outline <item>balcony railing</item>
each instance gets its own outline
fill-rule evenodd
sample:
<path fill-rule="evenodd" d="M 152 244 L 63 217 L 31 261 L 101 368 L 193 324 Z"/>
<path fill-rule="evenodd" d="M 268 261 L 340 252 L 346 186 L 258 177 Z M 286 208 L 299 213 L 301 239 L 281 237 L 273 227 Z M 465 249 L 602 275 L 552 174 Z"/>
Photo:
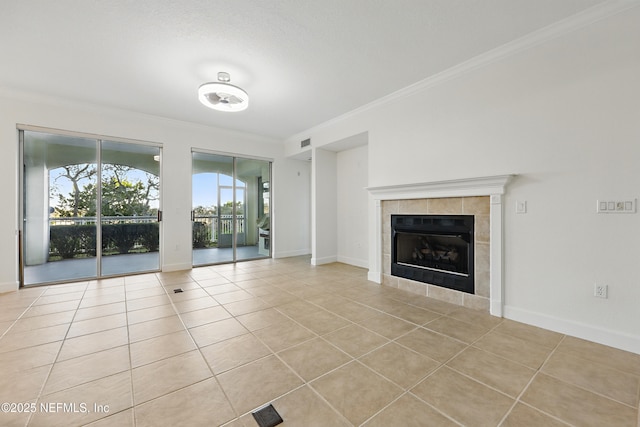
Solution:
<path fill-rule="evenodd" d="M 202 224 L 205 230 L 206 236 L 202 236 L 201 239 L 207 243 L 219 243 L 221 235 L 229 235 L 233 234 L 233 215 L 194 215 L 194 222 Z M 243 215 L 236 215 L 236 233 L 241 234 L 245 232 L 245 219 Z"/>
<path fill-rule="evenodd" d="M 102 216 L 102 224 L 123 224 L 146 223 L 157 222 L 157 216 L 153 215 L 154 216 Z M 97 223 L 97 217 L 93 216 L 87 216 L 83 217 L 49 217 L 49 226 L 66 225 L 92 225 Z"/>

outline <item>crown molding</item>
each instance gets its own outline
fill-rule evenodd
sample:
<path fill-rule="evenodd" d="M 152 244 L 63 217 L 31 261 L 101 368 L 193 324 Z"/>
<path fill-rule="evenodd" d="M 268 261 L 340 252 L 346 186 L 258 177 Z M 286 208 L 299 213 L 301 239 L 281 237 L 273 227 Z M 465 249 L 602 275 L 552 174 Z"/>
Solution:
<path fill-rule="evenodd" d="M 640 2 L 636 0 L 610 0 L 590 8 L 486 52 L 445 70 L 362 106 L 287 138 L 287 141 L 295 140 L 302 135 L 307 135 L 348 119 L 359 114 L 402 98 L 404 98 L 454 79 L 470 72 L 554 39 L 570 33 L 627 10 L 640 6 Z"/>

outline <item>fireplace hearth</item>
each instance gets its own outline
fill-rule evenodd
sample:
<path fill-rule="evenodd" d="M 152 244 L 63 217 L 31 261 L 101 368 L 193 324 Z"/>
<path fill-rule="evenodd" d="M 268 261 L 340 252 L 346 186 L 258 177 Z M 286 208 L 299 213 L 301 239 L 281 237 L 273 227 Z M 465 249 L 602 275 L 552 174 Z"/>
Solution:
<path fill-rule="evenodd" d="M 391 275 L 472 294 L 474 293 L 474 215 L 391 215 Z"/>

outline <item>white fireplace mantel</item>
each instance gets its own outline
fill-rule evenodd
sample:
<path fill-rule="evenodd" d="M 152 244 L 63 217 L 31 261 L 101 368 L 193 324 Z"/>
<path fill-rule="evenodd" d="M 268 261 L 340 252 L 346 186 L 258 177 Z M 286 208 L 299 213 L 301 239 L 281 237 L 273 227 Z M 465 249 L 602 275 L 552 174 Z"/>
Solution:
<path fill-rule="evenodd" d="M 501 317 L 503 313 L 503 217 L 502 197 L 508 184 L 515 175 L 499 175 L 493 176 L 402 185 L 398 185 L 366 188 L 370 194 L 369 215 L 370 244 L 369 249 L 369 268 L 368 279 L 377 283 L 382 283 L 382 213 L 381 200 L 400 200 L 438 198 L 484 196 L 490 196 L 490 314 Z"/>

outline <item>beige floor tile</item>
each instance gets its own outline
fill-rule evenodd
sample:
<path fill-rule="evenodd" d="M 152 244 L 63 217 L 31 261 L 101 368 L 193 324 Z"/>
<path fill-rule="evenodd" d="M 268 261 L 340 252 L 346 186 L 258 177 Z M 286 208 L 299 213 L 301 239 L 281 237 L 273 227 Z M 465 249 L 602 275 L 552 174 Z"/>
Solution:
<path fill-rule="evenodd" d="M 456 354 L 463 350 L 466 346 L 458 341 L 448 337 L 425 329 L 419 328 L 397 339 L 396 342 L 426 356 L 439 362 L 444 363 Z"/>
<path fill-rule="evenodd" d="M 632 408 L 543 374 L 539 373 L 520 399 L 530 405 L 573 425 L 588 426 L 598 426 L 635 427 L 637 423 L 638 408 Z"/>
<path fill-rule="evenodd" d="M 361 321 L 356 322 L 366 328 L 389 339 L 395 339 L 417 328 L 416 325 L 383 313 L 379 313 L 379 312 Z"/>
<path fill-rule="evenodd" d="M 80 303 L 79 308 L 85 308 L 92 307 L 120 302 L 125 302 L 125 297 L 124 292 L 120 293 L 112 293 L 105 295 L 94 297 L 84 297 Z"/>
<path fill-rule="evenodd" d="M 394 343 L 390 343 L 360 358 L 361 362 L 401 387 L 405 390 L 414 386 L 440 365 L 440 363 L 434 360 Z"/>
<path fill-rule="evenodd" d="M 266 309 L 238 316 L 235 318 L 246 327 L 249 331 L 254 331 L 285 321 L 289 321 L 288 318 L 278 311 L 272 308 L 268 308 Z"/>
<path fill-rule="evenodd" d="M 198 351 L 192 351 L 133 369 L 132 374 L 134 397 L 134 401 L 136 405 L 143 403 L 177 390 L 212 377 L 212 375 L 204 359 Z"/>
<path fill-rule="evenodd" d="M 223 279 L 219 280 L 215 280 L 213 283 L 208 280 L 202 281 L 201 285 L 209 295 L 215 296 L 216 295 L 232 292 L 242 291 L 242 288 L 228 281 L 228 279 Z M 215 283 L 219 281 L 221 283 Z"/>
<path fill-rule="evenodd" d="M 521 392 L 535 374 L 535 370 L 473 347 L 469 347 L 453 359 L 447 363 L 447 366 L 455 370 L 473 378 L 482 383 L 497 389 L 510 396 L 516 398 Z"/>
<path fill-rule="evenodd" d="M 12 402 L 16 403 L 29 401 L 37 398 L 50 372 L 52 365 L 45 365 L 36 368 L 15 372 L 2 372 L 0 375 L 0 402 Z M 4 415 L 0 412 L 0 421 Z"/>
<path fill-rule="evenodd" d="M 63 324 L 61 325 L 47 327 L 26 331 L 19 331 L 15 332 L 11 330 L 0 339 L 0 353 L 8 352 L 58 341 L 63 340 L 69 328 L 69 324 Z"/>
<path fill-rule="evenodd" d="M 101 317 L 122 313 L 126 313 L 126 306 L 125 302 L 119 302 L 110 304 L 78 309 L 73 320 L 77 322 L 78 321 L 86 320 Z"/>
<path fill-rule="evenodd" d="M 135 407 L 136 427 L 177 426 L 217 426 L 231 420 L 236 416 L 230 404 L 216 380 L 212 378 L 192 385 Z"/>
<path fill-rule="evenodd" d="M 277 310 L 286 315 L 295 319 L 299 317 L 307 315 L 322 310 L 321 308 L 313 304 L 301 300 L 298 300 L 277 306 Z"/>
<path fill-rule="evenodd" d="M 143 340 L 179 331 L 186 330 L 182 322 L 177 315 L 165 317 L 131 325 L 129 325 L 129 341 L 132 343 Z"/>
<path fill-rule="evenodd" d="M 218 375 L 218 379 L 225 393 L 238 414 L 242 414 L 255 409 L 271 401 L 303 384 L 302 380 L 274 356 L 269 356 L 231 370 Z"/>
<path fill-rule="evenodd" d="M 49 413 L 42 411 L 35 413 L 29 425 L 34 427 L 43 426 L 49 427 L 62 426 L 83 425 L 105 417 L 110 414 L 122 411 L 132 406 L 131 381 L 131 371 L 126 371 L 55 393 L 46 395 L 40 398 L 38 404 L 53 405 L 60 403 L 74 404 L 76 411 L 57 411 Z"/>
<path fill-rule="evenodd" d="M 560 421 L 559 420 L 521 403 L 518 403 L 512 410 L 501 425 L 501 427 L 567 427 L 568 425 Z"/>
<path fill-rule="evenodd" d="M 134 412 L 133 408 L 116 413 L 113 413 L 113 411 L 109 411 L 109 414 L 113 414 L 92 423 L 85 425 L 88 427 L 135 427 Z"/>
<path fill-rule="evenodd" d="M 515 402 L 514 400 L 451 370 L 446 367 L 442 367 L 411 390 L 413 394 L 464 425 L 485 426 L 496 426 Z"/>
<path fill-rule="evenodd" d="M 221 306 L 218 305 L 198 310 L 181 313 L 180 317 L 188 328 L 192 328 L 232 317 L 227 310 L 226 310 Z"/>
<path fill-rule="evenodd" d="M 544 347 L 555 348 L 565 335 L 533 326 L 510 320 L 504 319 L 502 323 L 494 329 L 495 331 L 504 334 L 513 336 L 533 343 Z"/>
<path fill-rule="evenodd" d="M 83 299 L 88 298 L 107 296 L 111 294 L 117 294 L 125 297 L 125 289 L 124 285 L 119 285 L 117 286 L 113 286 L 102 288 L 91 288 L 84 292 Z"/>
<path fill-rule="evenodd" d="M 33 305 L 37 306 L 58 303 L 62 302 L 75 301 L 79 301 L 83 296 L 84 292 L 82 291 L 80 292 L 76 292 L 66 293 L 48 296 L 46 294 L 42 296 L 35 301 Z"/>
<path fill-rule="evenodd" d="M 14 321 L 2 321 L 4 322 L 0 322 L 0 336 L 6 332 L 14 323 Z"/>
<path fill-rule="evenodd" d="M 422 427 L 426 426 L 441 427 L 455 427 L 459 425 L 436 411 L 428 405 L 422 402 L 410 394 L 405 394 L 364 424 L 364 427 L 387 427 L 391 426 L 414 427 Z"/>
<path fill-rule="evenodd" d="M 480 326 L 488 330 L 496 327 L 503 322 L 503 318 L 491 315 L 485 312 L 484 312 L 463 307 L 461 307 L 451 312 L 446 316 L 454 319 Z"/>
<path fill-rule="evenodd" d="M 469 344 L 475 341 L 487 333 L 489 329 L 481 325 L 464 322 L 448 317 L 441 317 L 431 322 L 427 323 L 424 327 L 456 339 Z"/>
<path fill-rule="evenodd" d="M 251 334 L 244 334 L 212 345 L 201 348 L 202 353 L 214 373 L 219 374 L 247 363 L 251 362 L 271 354 L 270 350 L 256 338 Z"/>
<path fill-rule="evenodd" d="M 26 310 L 22 318 L 45 315 L 60 312 L 75 310 L 79 307 L 80 300 L 71 300 L 73 301 L 68 301 L 57 303 L 43 305 L 33 306 Z M 3 311 L 0 315 L 0 321 L 5 320 L 2 316 L 9 313 Z M 12 314 L 10 319 L 14 319 L 18 316 Z M 19 314 L 22 310 L 21 308 L 17 313 Z"/>
<path fill-rule="evenodd" d="M 2 427 L 24 427 L 27 425 L 29 418 L 32 414 L 28 411 L 18 412 L 14 412 L 0 413 L 0 420 Z M 33 401 L 26 401 L 21 403 L 29 405 L 36 405 L 37 408 L 37 403 L 34 399 Z"/>
<path fill-rule="evenodd" d="M 352 425 L 347 420 L 334 410 L 321 398 L 306 385 L 274 401 L 273 405 L 284 421 L 284 425 L 311 427 L 347 427 Z M 255 427 L 255 421 L 251 420 L 254 424 L 247 424 L 251 427 Z"/>
<path fill-rule="evenodd" d="M 119 373 L 130 369 L 129 352 L 128 346 L 123 346 L 55 363 L 43 390 L 43 394 L 49 394 Z"/>
<path fill-rule="evenodd" d="M 383 311 L 387 313 L 418 325 L 423 325 L 436 319 L 442 316 L 440 314 L 435 312 L 405 304 L 400 304 Z"/>
<path fill-rule="evenodd" d="M 263 310 L 270 307 L 271 305 L 266 303 L 262 299 L 255 297 L 231 303 L 224 304 L 225 309 L 235 316 L 238 316 L 258 311 Z"/>
<path fill-rule="evenodd" d="M 132 368 L 135 368 L 150 363 L 180 354 L 188 352 L 197 349 L 191 337 L 187 331 L 181 331 L 130 344 L 130 353 Z"/>
<path fill-rule="evenodd" d="M 381 336 L 367 330 L 358 325 L 351 325 L 325 335 L 324 338 L 353 357 L 359 357 L 385 344 L 389 341 Z"/>
<path fill-rule="evenodd" d="M 173 289 L 168 289 L 169 294 L 169 298 L 175 303 L 190 300 L 202 298 L 210 298 L 210 295 L 208 293 L 198 286 L 197 288 L 192 289 L 180 288 L 184 290 L 181 292 L 175 293 Z"/>
<path fill-rule="evenodd" d="M 344 327 L 350 325 L 351 322 L 327 311 L 321 310 L 297 317 L 296 321 L 305 327 L 320 335 L 323 335 Z"/>
<path fill-rule="evenodd" d="M 579 357 L 604 365 L 630 373 L 640 377 L 640 354 L 633 353 L 572 337 L 566 337 L 558 347 L 558 351 L 564 353 Z"/>
<path fill-rule="evenodd" d="M 183 301 L 175 302 L 174 304 L 175 308 L 178 313 L 184 313 L 199 310 L 216 306 L 219 306 L 219 304 L 214 298 L 210 297 L 201 297 L 203 298 L 192 299 Z"/>
<path fill-rule="evenodd" d="M 534 369 L 539 369 L 551 352 L 552 349 L 531 342 L 520 338 L 492 331 L 473 344 L 474 346 L 489 352 L 524 365 Z"/>
<path fill-rule="evenodd" d="M 270 306 L 274 307 L 278 307 L 293 302 L 300 300 L 296 296 L 290 293 L 283 291 L 280 292 L 274 293 L 268 295 L 264 295 L 260 297 L 264 302 Z"/>
<path fill-rule="evenodd" d="M 127 282 L 124 289 L 128 292 L 152 288 L 163 288 L 160 282 L 154 279 L 155 280 L 143 281 L 135 283 L 129 283 L 126 279 Z M 135 276 L 128 276 L 124 278 L 127 279 Z"/>
<path fill-rule="evenodd" d="M 64 312 L 54 313 L 46 315 L 23 318 L 17 320 L 11 329 L 10 333 L 24 332 L 36 329 L 54 326 L 64 324 L 70 324 L 74 317 L 76 311 L 68 311 Z M 0 326 L 0 334 L 3 332 Z"/>
<path fill-rule="evenodd" d="M 112 329 L 91 334 L 83 335 L 78 337 L 66 339 L 58 356 L 57 361 L 62 361 L 121 346 L 128 344 L 128 332 L 125 326 L 120 328 Z"/>
<path fill-rule="evenodd" d="M 133 290 L 127 289 L 126 296 L 127 301 L 131 301 L 136 299 L 149 297 L 153 296 L 166 295 L 166 292 L 164 288 L 158 284 L 144 289 L 139 289 Z"/>
<path fill-rule="evenodd" d="M 312 332 L 290 320 L 286 320 L 261 329 L 254 332 L 254 335 L 269 347 L 272 351 L 277 352 L 311 339 L 317 336 Z"/>
<path fill-rule="evenodd" d="M 352 358 L 324 340 L 320 338 L 316 338 L 283 351 L 278 354 L 282 360 L 296 372 L 306 381 L 310 381 L 352 360 Z"/>
<path fill-rule="evenodd" d="M 416 297 L 415 294 L 407 294 L 406 298 L 402 298 L 406 303 L 435 312 L 441 314 L 445 315 L 460 308 L 460 306 L 442 301 L 427 297 Z M 398 299 L 397 294 L 392 297 Z"/>
<path fill-rule="evenodd" d="M 157 296 L 135 299 L 136 300 L 127 301 L 127 311 L 131 311 L 143 309 L 153 307 L 170 304 L 171 302 L 168 296 L 164 295 L 157 295 Z"/>
<path fill-rule="evenodd" d="M 127 321 L 129 325 L 131 325 L 148 321 L 176 315 L 176 311 L 174 309 L 172 305 L 160 305 L 162 306 L 151 307 L 149 308 L 131 311 L 127 312 Z"/>
<path fill-rule="evenodd" d="M 555 352 L 544 365 L 542 371 L 551 376 L 634 407 L 638 406 L 638 392 L 640 388 L 640 377 L 611 368 L 607 366 L 560 352 Z"/>
<path fill-rule="evenodd" d="M 128 285 L 142 283 L 157 283 L 159 282 L 156 276 L 156 273 L 149 273 L 145 274 L 140 274 L 128 276 L 124 277 L 125 281 L 125 285 Z"/>
<path fill-rule="evenodd" d="M 333 407 L 353 424 L 359 425 L 379 411 L 383 407 L 391 402 L 402 393 L 401 389 L 379 375 L 359 363 L 354 361 L 326 375 L 319 378 L 311 383 L 312 387 L 328 401 Z"/>
<path fill-rule="evenodd" d="M 56 342 L 4 353 L 0 353 L 0 374 L 5 375 L 12 372 L 16 372 L 54 363 L 63 342 L 62 340 Z"/>
<path fill-rule="evenodd" d="M 240 288 L 227 279 L 221 276 L 217 277 L 213 277 L 204 279 L 197 279 L 197 281 L 202 288 L 206 288 L 208 290 L 213 287 L 229 285 L 231 286 L 226 290 L 217 293 L 222 293 L 234 290 L 239 290 Z"/>
<path fill-rule="evenodd" d="M 240 290 L 236 291 L 219 294 L 213 296 L 216 301 L 220 304 L 228 304 L 234 302 L 241 301 L 247 299 L 254 298 L 252 294 L 244 290 Z"/>
<path fill-rule="evenodd" d="M 372 317 L 380 313 L 380 312 L 376 310 L 366 306 L 353 302 L 348 302 L 329 307 L 325 307 L 330 311 L 353 322 L 360 322 Z"/>
<path fill-rule="evenodd" d="M 234 318 L 230 318 L 189 329 L 189 331 L 193 337 L 196 343 L 200 347 L 204 347 L 231 338 L 248 333 L 248 330 Z"/>
<path fill-rule="evenodd" d="M 72 323 L 67 336 L 71 338 L 83 335 L 90 334 L 106 330 L 127 326 L 127 317 L 125 313 L 117 314 L 74 322 Z"/>
<path fill-rule="evenodd" d="M 48 296 L 74 292 L 82 292 L 86 290 L 88 282 L 82 282 L 77 284 L 64 284 L 53 286 L 49 286 L 43 294 L 43 296 Z"/>

